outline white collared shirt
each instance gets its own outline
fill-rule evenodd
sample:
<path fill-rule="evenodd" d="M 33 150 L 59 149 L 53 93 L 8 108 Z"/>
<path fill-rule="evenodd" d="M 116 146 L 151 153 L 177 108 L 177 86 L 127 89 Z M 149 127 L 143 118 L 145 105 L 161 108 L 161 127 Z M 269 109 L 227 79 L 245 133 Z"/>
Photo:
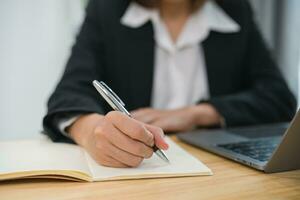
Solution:
<path fill-rule="evenodd" d="M 212 0 L 208 0 L 201 9 L 197 10 L 194 14 L 190 16 L 176 43 L 173 42 L 167 29 L 160 17 L 158 10 L 145 8 L 136 3 L 132 2 L 121 19 L 122 24 L 131 28 L 136 28 L 140 27 L 151 20 L 154 28 L 155 50 L 156 54 L 155 56 L 154 77 L 151 106 L 158 109 L 174 109 L 194 104 L 200 100 L 204 100 L 209 98 L 209 89 L 206 71 L 206 64 L 203 49 L 201 44 L 209 35 L 211 30 L 224 33 L 230 33 L 240 31 L 239 25 L 234 21 Z M 66 136 L 65 128 L 71 125 L 79 116 L 75 116 L 61 120 L 58 125 L 60 131 Z"/>
<path fill-rule="evenodd" d="M 188 20 L 176 42 L 173 42 L 167 29 L 161 18 L 158 10 L 146 8 L 134 2 L 131 3 L 121 19 L 122 25 L 132 28 L 136 28 L 140 27 L 151 20 L 154 28 L 155 46 L 154 77 L 151 106 L 158 109 L 174 109 L 183 107 L 194 104 L 200 100 L 205 100 L 209 99 L 209 87 L 207 78 L 205 58 L 201 43 L 209 36 L 210 31 L 216 31 L 224 33 L 238 32 L 240 29 L 239 25 L 234 21 L 213 1 L 207 1 L 202 8 L 198 9 Z"/>

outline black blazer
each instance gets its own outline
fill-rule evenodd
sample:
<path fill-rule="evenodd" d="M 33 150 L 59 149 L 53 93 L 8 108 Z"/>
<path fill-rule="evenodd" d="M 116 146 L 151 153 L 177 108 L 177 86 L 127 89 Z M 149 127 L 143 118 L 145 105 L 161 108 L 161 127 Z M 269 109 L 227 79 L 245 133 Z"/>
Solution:
<path fill-rule="evenodd" d="M 72 51 L 72 53 L 62 78 L 48 102 L 48 112 L 44 119 L 43 124 L 45 132 L 55 141 L 66 139 L 57 129 L 57 120 L 68 115 L 98 112 L 104 114 L 111 110 L 107 104 L 103 101 L 92 85 L 93 79 L 104 80 L 126 103 L 126 107 L 130 110 L 143 107 L 149 107 L 150 103 L 153 79 L 154 49 L 153 27 L 150 22 L 139 28 L 134 29 L 120 25 L 120 20 L 128 5 L 130 0 L 91 0 L 87 8 L 87 15 Z M 296 103 L 294 98 L 272 58 L 254 22 L 249 3 L 244 0 L 220 0 L 216 2 L 241 26 L 241 31 L 237 33 L 224 33 L 212 32 L 203 43 L 204 52 L 207 66 L 207 73 L 211 98 L 207 101 L 213 105 L 225 119 L 228 127 L 264 123 L 286 121 L 291 119 L 296 109 Z M 199 99 L 199 103 L 204 100 Z"/>

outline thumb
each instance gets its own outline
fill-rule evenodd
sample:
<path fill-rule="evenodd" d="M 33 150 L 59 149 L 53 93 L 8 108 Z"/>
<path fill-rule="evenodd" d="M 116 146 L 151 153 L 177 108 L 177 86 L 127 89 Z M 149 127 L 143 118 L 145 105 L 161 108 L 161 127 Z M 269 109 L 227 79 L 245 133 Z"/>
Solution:
<path fill-rule="evenodd" d="M 164 133 L 162 129 L 158 127 L 146 124 L 145 125 L 146 129 L 150 131 L 153 135 L 154 136 L 155 144 L 159 149 L 167 150 L 169 147 L 169 146 L 165 140 L 164 137 Z"/>

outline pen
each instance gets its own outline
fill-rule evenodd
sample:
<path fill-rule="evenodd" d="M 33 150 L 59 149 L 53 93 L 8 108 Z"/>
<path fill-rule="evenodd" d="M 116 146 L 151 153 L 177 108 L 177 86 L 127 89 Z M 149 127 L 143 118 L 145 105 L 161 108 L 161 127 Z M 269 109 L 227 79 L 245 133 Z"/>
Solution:
<path fill-rule="evenodd" d="M 111 90 L 104 82 L 100 82 L 94 79 L 93 84 L 96 89 L 105 100 L 114 110 L 119 111 L 125 114 L 130 117 L 131 117 L 131 114 L 126 110 L 124 102 L 118 97 L 116 93 Z M 155 145 L 154 144 L 153 150 L 158 157 L 159 157 L 166 162 L 170 163 L 169 162 L 169 160 L 165 153 Z"/>

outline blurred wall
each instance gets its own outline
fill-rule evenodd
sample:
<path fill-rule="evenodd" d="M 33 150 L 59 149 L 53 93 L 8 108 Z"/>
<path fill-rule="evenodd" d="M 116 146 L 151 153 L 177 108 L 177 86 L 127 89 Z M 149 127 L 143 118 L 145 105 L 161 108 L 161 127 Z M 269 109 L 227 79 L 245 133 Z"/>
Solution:
<path fill-rule="evenodd" d="M 255 12 L 254 13 L 258 24 L 263 34 L 263 35 L 272 51 L 273 55 L 285 77 L 291 89 L 296 96 L 300 95 L 299 91 L 300 87 L 298 87 L 299 78 L 298 73 L 299 69 L 298 62 L 299 64 L 300 46 L 300 1 L 298 0 L 284 0 L 286 1 L 278 0 L 250 0 L 253 6 Z"/>
<path fill-rule="evenodd" d="M 0 0 L 0 92 L 0 140 L 4 139 L 36 137 L 41 129 L 41 119 L 45 112 L 45 102 L 61 74 L 72 44 L 74 36 L 81 21 L 83 13 L 83 8 L 82 1 L 78 0 L 28 0 L 25 2 L 21 0 Z"/>

